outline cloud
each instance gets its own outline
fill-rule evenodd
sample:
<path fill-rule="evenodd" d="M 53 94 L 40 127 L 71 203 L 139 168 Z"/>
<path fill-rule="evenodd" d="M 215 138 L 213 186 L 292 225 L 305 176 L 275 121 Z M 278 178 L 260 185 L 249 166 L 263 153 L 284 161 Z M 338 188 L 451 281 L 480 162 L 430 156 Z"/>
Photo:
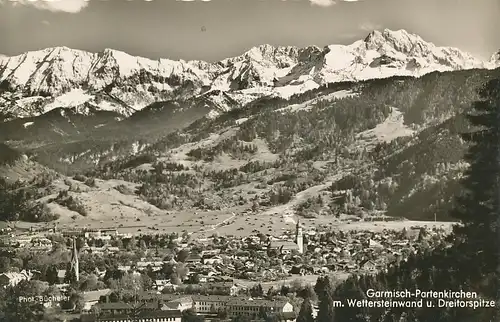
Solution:
<path fill-rule="evenodd" d="M 309 0 L 312 6 L 313 5 L 324 7 L 329 7 L 334 5 L 337 4 L 338 1 L 336 0 Z M 358 2 L 362 0 L 339 0 L 339 1 L 344 2 Z M 193 1 L 191 0 L 183 0 L 186 1 Z M 283 0 L 285 1 L 287 0 Z"/>
<path fill-rule="evenodd" d="M 89 0 L 11 0 L 14 6 L 18 5 L 31 6 L 37 9 L 42 10 L 46 10 L 55 12 L 77 13 L 87 7 Z"/>
<path fill-rule="evenodd" d="M 383 25 L 373 23 L 371 22 L 365 22 L 365 23 L 360 24 L 358 28 L 363 31 L 370 32 L 374 30 L 380 29 L 382 26 Z"/>
<path fill-rule="evenodd" d="M 314 5 L 322 7 L 328 7 L 336 4 L 336 1 L 334 0 L 309 0 L 312 6 L 313 5 Z"/>

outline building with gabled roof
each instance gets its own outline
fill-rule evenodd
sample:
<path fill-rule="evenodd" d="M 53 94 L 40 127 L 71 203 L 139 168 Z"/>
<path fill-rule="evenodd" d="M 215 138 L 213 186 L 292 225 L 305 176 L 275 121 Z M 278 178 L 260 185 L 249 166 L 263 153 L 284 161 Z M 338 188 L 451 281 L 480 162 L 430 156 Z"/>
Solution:
<path fill-rule="evenodd" d="M 274 313 L 293 312 L 293 305 L 285 300 L 276 300 L 256 299 L 236 298 L 226 302 L 227 310 L 229 317 L 243 316 L 247 316 L 251 318 L 256 318 L 264 315 L 270 313 Z"/>

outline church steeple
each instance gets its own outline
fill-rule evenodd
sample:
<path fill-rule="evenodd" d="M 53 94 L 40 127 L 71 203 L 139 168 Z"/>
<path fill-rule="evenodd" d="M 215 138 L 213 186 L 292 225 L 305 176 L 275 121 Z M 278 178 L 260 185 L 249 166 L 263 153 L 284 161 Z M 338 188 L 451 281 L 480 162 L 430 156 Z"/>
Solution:
<path fill-rule="evenodd" d="M 298 249 L 299 253 L 303 254 L 303 237 L 302 226 L 301 228 L 299 219 L 297 219 L 296 228 L 296 244 L 298 245 Z"/>
<path fill-rule="evenodd" d="M 75 278 L 78 283 L 79 280 L 79 266 L 78 253 L 76 244 L 76 240 L 77 239 L 73 238 L 73 245 L 71 259 L 71 270 L 73 270 L 75 275 Z"/>

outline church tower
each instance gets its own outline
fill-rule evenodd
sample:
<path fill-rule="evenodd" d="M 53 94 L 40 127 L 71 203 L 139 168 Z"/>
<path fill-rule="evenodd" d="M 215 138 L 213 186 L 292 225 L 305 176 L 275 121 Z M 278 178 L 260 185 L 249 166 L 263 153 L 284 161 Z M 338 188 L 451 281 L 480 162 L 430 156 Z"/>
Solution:
<path fill-rule="evenodd" d="M 76 240 L 77 239 L 73 238 L 73 246 L 71 258 L 71 268 L 74 272 L 76 281 L 78 282 L 79 280 L 79 266 L 78 253 L 76 244 Z"/>
<path fill-rule="evenodd" d="M 300 225 L 299 219 L 298 221 L 297 219 L 296 230 L 296 243 L 298 246 L 298 250 L 301 255 L 303 252 L 304 243 L 303 242 L 303 233 L 302 228 Z"/>

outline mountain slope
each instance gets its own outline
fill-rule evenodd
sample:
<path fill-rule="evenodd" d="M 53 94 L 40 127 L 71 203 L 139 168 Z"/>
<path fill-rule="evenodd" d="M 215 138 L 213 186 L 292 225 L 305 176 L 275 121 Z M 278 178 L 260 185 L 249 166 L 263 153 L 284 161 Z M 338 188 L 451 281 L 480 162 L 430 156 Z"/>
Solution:
<path fill-rule="evenodd" d="M 60 107 L 74 107 L 87 103 L 99 110 L 113 111 L 128 116 L 157 101 L 177 100 L 212 92 L 222 93 L 239 107 L 260 97 L 270 95 L 287 98 L 294 94 L 306 91 L 330 82 L 352 81 L 401 75 L 418 76 L 434 71 L 446 71 L 477 68 L 486 68 L 492 66 L 454 48 L 437 46 L 403 30 L 394 31 L 386 30 L 372 32 L 364 39 L 347 46 L 341 45 L 331 45 L 322 49 L 314 46 L 303 48 L 263 45 L 255 47 L 241 55 L 214 63 L 199 61 L 175 61 L 167 59 L 154 60 L 132 56 L 116 50 L 108 49 L 98 53 L 93 53 L 61 47 L 50 48 L 26 53 L 17 56 L 0 58 L 0 112 L 4 118 L 33 117 Z M 232 108 L 222 102 L 224 111 Z"/>
<path fill-rule="evenodd" d="M 466 147 L 457 134 L 470 129 L 463 116 L 477 96 L 475 90 L 489 79 L 499 77 L 500 69 L 492 70 L 467 70 L 428 74 L 419 78 L 403 76 L 372 80 L 329 84 L 288 98 L 270 97 L 259 98 L 241 109 L 234 109 L 212 118 L 201 112 L 197 120 L 150 141 L 139 136 L 142 129 L 134 127 L 134 123 L 153 124 L 158 121 L 150 115 L 159 115 L 161 120 L 174 119 L 175 111 L 192 111 L 198 107 L 171 107 L 178 102 L 170 101 L 154 104 L 129 118 L 110 125 L 125 124 L 130 133 L 129 139 L 105 135 L 104 126 L 96 128 L 84 139 L 50 143 L 41 147 L 24 149 L 28 159 L 3 168 L 6 176 L 42 167 L 39 163 L 66 173 L 78 174 L 72 179 L 62 174 L 4 187 L 11 201 L 26 198 L 25 213 L 19 214 L 27 220 L 44 221 L 59 217 L 59 223 L 77 226 L 116 226 L 122 223 L 145 231 L 151 227 L 163 229 L 230 233 L 252 230 L 274 232 L 291 223 L 296 215 L 311 225 L 407 218 L 418 220 L 450 220 L 447 214 L 453 198 L 459 190 L 457 182 L 467 165 L 462 159 Z M 15 193 L 21 186 L 30 192 L 22 196 Z M 4 203 L 10 216 L 15 204 Z M 14 153 L 14 160 L 19 160 L 19 153 Z M 36 189 L 25 188 L 34 184 Z"/>

